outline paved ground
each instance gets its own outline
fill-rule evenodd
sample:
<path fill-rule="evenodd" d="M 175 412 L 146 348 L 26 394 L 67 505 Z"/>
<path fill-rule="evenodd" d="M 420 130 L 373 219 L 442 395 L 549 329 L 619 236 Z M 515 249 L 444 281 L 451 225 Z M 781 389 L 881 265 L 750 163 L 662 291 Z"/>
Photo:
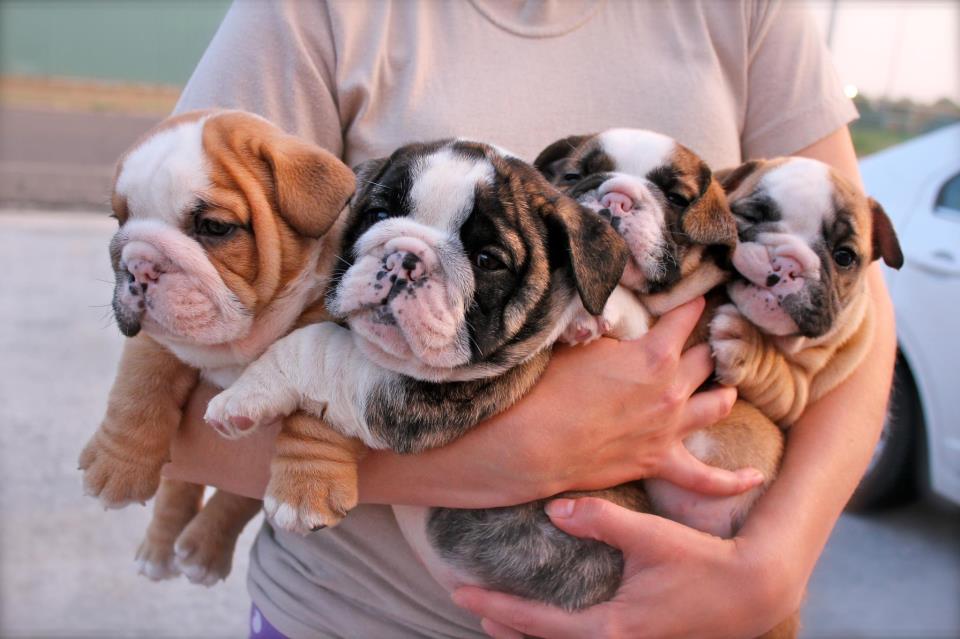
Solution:
<path fill-rule="evenodd" d="M 0 637 L 73 636 L 242 637 L 248 603 L 243 582 L 247 552 L 254 526 L 244 533 L 233 574 L 227 582 L 208 590 L 180 581 L 154 584 L 134 574 L 132 557 L 147 518 L 146 509 L 135 507 L 119 512 L 103 512 L 92 499 L 82 497 L 75 457 L 102 413 L 122 340 L 109 318 L 110 278 L 106 248 L 114 223 L 102 214 L 0 212 L 0 403 Z M 843 517 L 813 578 L 805 616 L 806 637 L 960 637 L 960 518 L 956 510 L 940 511 L 924 503 L 877 517 Z"/>

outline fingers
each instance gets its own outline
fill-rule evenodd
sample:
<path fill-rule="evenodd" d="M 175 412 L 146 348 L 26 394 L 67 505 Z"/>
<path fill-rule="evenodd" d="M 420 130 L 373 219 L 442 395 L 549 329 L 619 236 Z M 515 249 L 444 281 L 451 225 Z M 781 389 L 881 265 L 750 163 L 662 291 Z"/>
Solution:
<path fill-rule="evenodd" d="M 584 497 L 577 499 L 554 499 L 545 506 L 546 512 L 557 527 L 571 535 L 595 539 L 625 551 L 639 543 L 639 530 L 645 525 L 643 521 L 651 516 L 629 510 L 604 499 Z"/>
<path fill-rule="evenodd" d="M 678 435 L 682 438 L 694 431 L 714 424 L 728 416 L 737 398 L 737 390 L 732 387 L 720 387 L 707 391 L 696 393 L 684 405 L 678 429 Z"/>
<path fill-rule="evenodd" d="M 688 397 L 705 382 L 709 379 L 714 370 L 715 364 L 708 344 L 700 344 L 685 351 L 680 358 L 675 380 L 681 391 Z"/>
<path fill-rule="evenodd" d="M 661 316 L 653 327 L 643 338 L 638 341 L 649 365 L 653 367 L 662 366 L 664 362 L 677 361 L 688 338 L 696 326 L 705 306 L 705 301 L 703 297 L 698 297 Z"/>
<path fill-rule="evenodd" d="M 729 471 L 705 464 L 692 455 L 679 441 L 667 454 L 657 476 L 683 488 L 707 495 L 723 497 L 740 494 L 761 484 L 765 478 L 759 470 L 751 468 Z"/>
<path fill-rule="evenodd" d="M 483 629 L 497 639 L 515 639 L 523 634 L 560 639 L 591 636 L 590 628 L 596 628 L 596 607 L 582 612 L 568 613 L 558 608 L 496 592 L 470 587 L 462 587 L 453 592 L 452 597 L 455 604 L 484 619 Z"/>

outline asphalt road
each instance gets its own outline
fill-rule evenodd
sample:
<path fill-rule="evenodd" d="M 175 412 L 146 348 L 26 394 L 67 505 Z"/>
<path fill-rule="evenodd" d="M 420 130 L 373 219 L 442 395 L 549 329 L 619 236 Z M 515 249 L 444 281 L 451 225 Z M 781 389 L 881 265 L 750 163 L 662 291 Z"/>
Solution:
<path fill-rule="evenodd" d="M 227 582 L 208 590 L 179 581 L 154 584 L 134 574 L 132 557 L 148 515 L 142 507 L 104 513 L 92 499 L 82 497 L 76 455 L 102 415 L 122 339 L 110 320 L 108 305 L 111 287 L 106 248 L 115 223 L 103 214 L 0 211 L 0 487 L 0 637 L 77 636 L 102 637 L 244 637 L 248 602 L 243 583 L 247 552 L 255 526 L 249 526 L 240 543 L 233 573 Z M 804 615 L 804 637 L 960 637 L 960 517 L 957 510 L 938 510 L 929 504 L 918 504 L 877 517 L 843 516 L 812 579 Z"/>

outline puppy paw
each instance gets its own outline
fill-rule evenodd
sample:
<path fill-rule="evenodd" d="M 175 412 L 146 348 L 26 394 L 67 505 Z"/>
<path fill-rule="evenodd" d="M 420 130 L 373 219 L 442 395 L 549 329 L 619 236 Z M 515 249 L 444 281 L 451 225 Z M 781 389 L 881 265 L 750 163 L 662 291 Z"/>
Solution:
<path fill-rule="evenodd" d="M 558 339 L 562 342 L 571 345 L 587 344 L 591 342 L 610 331 L 612 327 L 610 321 L 603 317 L 589 314 L 585 309 L 581 309 L 571 320 Z"/>
<path fill-rule="evenodd" d="M 154 581 L 158 581 L 170 579 L 180 575 L 180 572 L 175 563 L 174 549 L 172 543 L 160 543 L 146 538 L 138 548 L 135 559 L 138 569 L 138 573 Z"/>
<path fill-rule="evenodd" d="M 716 364 L 716 374 L 718 381 L 725 385 L 738 386 L 747 375 L 747 363 L 751 348 L 749 338 L 754 329 L 733 304 L 726 304 L 719 307 L 710 323 L 710 336 L 709 341 Z"/>
<path fill-rule="evenodd" d="M 271 422 L 280 416 L 279 411 L 273 409 L 269 396 L 265 393 L 254 390 L 231 387 L 223 391 L 210 400 L 204 418 L 207 423 L 223 436 L 229 439 L 237 439 L 250 434 L 262 425 Z"/>
<path fill-rule="evenodd" d="M 230 573 L 235 543 L 230 543 L 227 539 L 206 527 L 188 526 L 175 542 L 173 550 L 174 554 L 173 562 L 176 569 L 192 583 L 210 587 L 225 579 Z"/>
<path fill-rule="evenodd" d="M 352 478 L 306 477 L 300 473 L 273 470 L 264 501 L 264 508 L 266 515 L 275 526 L 286 531 L 303 534 L 337 525 L 358 502 L 358 490 L 355 473 Z"/>
<path fill-rule="evenodd" d="M 95 497 L 107 508 L 121 508 L 132 503 L 144 503 L 155 494 L 159 485 L 162 462 L 152 464 L 142 459 L 138 451 L 126 450 L 116 441 L 106 442 L 107 437 L 99 430 L 82 451 L 79 460 L 79 467 L 83 472 L 84 491 L 87 495 Z"/>

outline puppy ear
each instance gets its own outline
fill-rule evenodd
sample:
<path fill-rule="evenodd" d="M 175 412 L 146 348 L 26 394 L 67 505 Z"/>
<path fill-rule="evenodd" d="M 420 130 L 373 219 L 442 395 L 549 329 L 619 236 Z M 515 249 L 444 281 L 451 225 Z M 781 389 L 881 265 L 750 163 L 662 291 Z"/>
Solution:
<path fill-rule="evenodd" d="M 762 161 L 758 160 L 750 160 L 736 167 L 719 170 L 714 173 L 715 177 L 724 191 L 729 194 L 736 190 L 745 179 L 762 165 Z"/>
<path fill-rule="evenodd" d="M 569 261 L 578 293 L 587 311 L 594 315 L 600 315 L 609 297 L 619 282 L 629 257 L 629 251 L 623 239 L 609 224 L 594 213 L 566 196 L 562 196 L 553 202 L 547 204 L 545 217 L 550 233 L 552 256 L 556 259 Z"/>
<path fill-rule="evenodd" d="M 559 172 L 565 160 L 586 140 L 593 136 L 589 135 L 572 135 L 557 141 L 551 144 L 538 155 L 534 162 L 534 167 L 551 182 L 555 182 L 559 176 Z"/>
<path fill-rule="evenodd" d="M 873 260 L 882 258 L 887 265 L 895 269 L 901 268 L 904 260 L 900 245 L 892 224 L 889 218 L 880 204 L 871 197 L 867 197 L 872 216 L 872 240 Z"/>
<path fill-rule="evenodd" d="M 689 205 L 683 216 L 681 223 L 682 229 L 693 242 L 706 245 L 724 245 L 732 248 L 736 247 L 738 236 L 736 222 L 731 211 L 725 194 L 719 183 L 715 180 L 707 167 L 703 165 L 705 173 L 701 174 L 705 184 L 700 196 Z"/>
<path fill-rule="evenodd" d="M 328 151 L 293 136 L 281 133 L 268 140 L 261 148 L 261 154 L 272 173 L 279 215 L 295 230 L 306 237 L 320 237 L 333 225 L 355 188 L 355 180 L 352 171 Z"/>
<path fill-rule="evenodd" d="M 384 157 L 382 158 L 369 159 L 354 166 L 353 171 L 356 177 L 357 191 L 361 192 L 366 189 L 369 184 L 374 181 L 380 172 L 387 163 L 389 158 Z"/>

